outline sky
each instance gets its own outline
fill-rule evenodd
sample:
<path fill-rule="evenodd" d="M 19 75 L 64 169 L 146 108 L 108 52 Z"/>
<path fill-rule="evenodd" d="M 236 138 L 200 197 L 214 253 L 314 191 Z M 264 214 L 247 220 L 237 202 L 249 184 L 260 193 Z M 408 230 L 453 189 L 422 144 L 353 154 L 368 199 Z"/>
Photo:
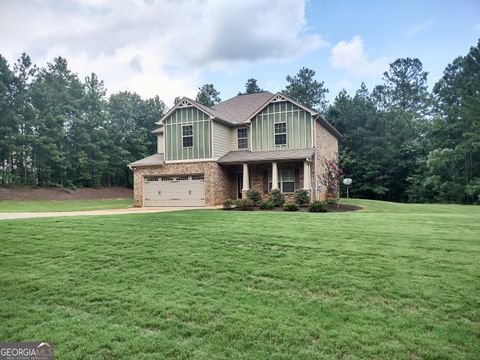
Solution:
<path fill-rule="evenodd" d="M 70 68 L 82 79 L 93 71 L 104 81 L 109 94 L 125 90 L 135 92 L 146 98 L 157 95 L 171 107 L 175 96 L 195 97 L 199 87 L 206 83 L 213 83 L 223 100 L 243 91 L 247 78 L 256 78 L 262 89 L 277 92 L 285 88 L 287 75 L 295 75 L 302 66 L 316 71 L 316 79 L 325 83 L 331 102 L 342 88 L 353 94 L 363 81 L 371 89 L 382 81 L 382 75 L 390 63 L 401 57 L 419 58 L 428 72 L 430 89 L 442 75 L 443 70 L 455 57 L 466 54 L 480 37 L 480 0 L 357 1 L 253 0 L 35 0 L 0 0 L 0 53 L 12 65 L 25 51 L 38 66 L 44 66 L 58 56 L 66 57 Z"/>

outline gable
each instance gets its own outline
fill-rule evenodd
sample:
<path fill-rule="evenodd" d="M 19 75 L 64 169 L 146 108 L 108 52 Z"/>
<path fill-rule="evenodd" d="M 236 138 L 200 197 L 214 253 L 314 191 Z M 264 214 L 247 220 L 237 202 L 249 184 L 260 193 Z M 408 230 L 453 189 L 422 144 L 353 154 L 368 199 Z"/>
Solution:
<path fill-rule="evenodd" d="M 211 121 L 209 115 L 195 107 L 191 106 L 179 106 L 164 120 L 165 154 L 165 161 L 172 161 L 211 158 L 212 154 L 211 149 Z M 183 147 L 182 127 L 186 125 L 191 125 L 193 134 L 193 146 L 189 147 Z"/>
<path fill-rule="evenodd" d="M 273 101 L 265 107 L 251 119 L 252 139 L 252 149 L 255 151 L 277 150 L 286 149 L 304 149 L 313 147 L 313 119 L 311 113 L 300 107 L 288 100 L 279 98 Z M 286 144 L 279 145 L 275 143 L 275 123 L 285 123 L 286 133 Z"/>

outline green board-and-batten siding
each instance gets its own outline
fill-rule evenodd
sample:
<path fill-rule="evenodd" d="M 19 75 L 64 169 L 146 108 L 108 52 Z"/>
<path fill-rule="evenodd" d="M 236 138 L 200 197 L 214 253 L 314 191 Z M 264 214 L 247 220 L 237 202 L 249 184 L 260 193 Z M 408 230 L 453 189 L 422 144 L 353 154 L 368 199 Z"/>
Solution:
<path fill-rule="evenodd" d="M 178 108 L 170 117 L 166 119 L 164 125 L 165 147 L 165 160 L 168 161 L 198 159 L 208 159 L 212 157 L 211 132 L 211 121 L 208 115 L 194 107 Z M 192 125 L 193 133 L 193 147 L 183 148 L 182 133 L 182 125 Z"/>
<path fill-rule="evenodd" d="M 313 147 L 312 140 L 312 119 L 310 113 L 287 101 L 276 102 L 269 105 L 261 112 L 253 118 L 251 122 L 252 132 L 252 147 L 253 151 L 260 151 L 286 149 L 300 149 Z M 275 145 L 274 138 L 274 123 L 286 122 L 287 130 L 287 145 Z"/>

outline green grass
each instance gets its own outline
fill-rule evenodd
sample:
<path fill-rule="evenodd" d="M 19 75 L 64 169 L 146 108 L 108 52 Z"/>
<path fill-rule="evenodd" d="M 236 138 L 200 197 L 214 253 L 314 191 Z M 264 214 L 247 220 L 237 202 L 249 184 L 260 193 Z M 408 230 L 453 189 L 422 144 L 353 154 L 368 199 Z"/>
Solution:
<path fill-rule="evenodd" d="M 0 212 L 29 212 L 70 211 L 98 210 L 107 209 L 113 209 L 124 208 L 132 206 L 132 198 L 122 198 L 120 199 L 111 199 L 89 200 L 70 200 L 48 201 L 0 201 Z"/>
<path fill-rule="evenodd" d="M 204 210 L 151 214 L 0 221 L 0 339 L 4 341 L 54 341 L 58 359 L 147 359 L 170 358 L 213 359 L 235 358 L 258 359 L 480 359 L 480 207 L 466 206 L 404 205 L 354 200 L 367 208 L 363 211 L 344 213 L 231 212 L 216 210 Z"/>

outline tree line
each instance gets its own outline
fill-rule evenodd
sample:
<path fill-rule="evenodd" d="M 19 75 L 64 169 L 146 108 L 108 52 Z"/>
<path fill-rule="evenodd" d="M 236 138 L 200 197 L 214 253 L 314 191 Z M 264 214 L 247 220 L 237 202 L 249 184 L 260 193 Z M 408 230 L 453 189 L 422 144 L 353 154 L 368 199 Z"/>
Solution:
<path fill-rule="evenodd" d="M 128 92 L 119 92 L 107 98 L 104 83 L 93 73 L 82 81 L 68 68 L 66 59 L 59 57 L 42 69 L 33 65 L 29 56 L 24 53 L 10 69 L 4 57 L 0 56 L 0 184 L 8 185 L 55 186 L 71 187 L 124 186 L 132 186 L 132 175 L 126 164 L 156 152 L 156 138 L 151 132 L 159 118 L 165 113 L 166 105 L 157 97 L 144 100 L 137 94 Z"/>
<path fill-rule="evenodd" d="M 324 82 L 316 80 L 314 70 L 302 67 L 296 75 L 286 77 L 287 84 L 283 93 L 301 103 L 320 112 L 342 133 L 339 162 L 346 176 L 354 180 L 349 192 L 356 197 L 406 202 L 431 202 L 472 203 L 480 201 L 480 41 L 464 56 L 460 56 L 445 68 L 443 76 L 429 92 L 427 85 L 428 75 L 419 59 L 403 58 L 394 61 L 384 74 L 382 83 L 370 90 L 363 84 L 352 96 L 343 89 L 329 105 L 326 99 L 327 89 Z M 4 57 L 0 57 L 0 183 L 40 186 L 106 186 L 115 185 L 132 186 L 132 176 L 127 167 L 128 163 L 156 152 L 155 137 L 150 133 L 156 122 L 167 110 L 166 104 L 157 97 L 145 100 L 135 93 L 121 92 L 106 96 L 105 84 L 93 73 L 82 81 L 68 68 L 67 61 L 60 57 L 41 69 L 32 64 L 29 56 L 24 53 L 11 69 Z M 220 92 L 210 83 L 199 88 L 196 100 L 205 105 L 212 106 L 221 101 Z M 263 91 L 252 77 L 246 82 L 243 94 Z"/>

